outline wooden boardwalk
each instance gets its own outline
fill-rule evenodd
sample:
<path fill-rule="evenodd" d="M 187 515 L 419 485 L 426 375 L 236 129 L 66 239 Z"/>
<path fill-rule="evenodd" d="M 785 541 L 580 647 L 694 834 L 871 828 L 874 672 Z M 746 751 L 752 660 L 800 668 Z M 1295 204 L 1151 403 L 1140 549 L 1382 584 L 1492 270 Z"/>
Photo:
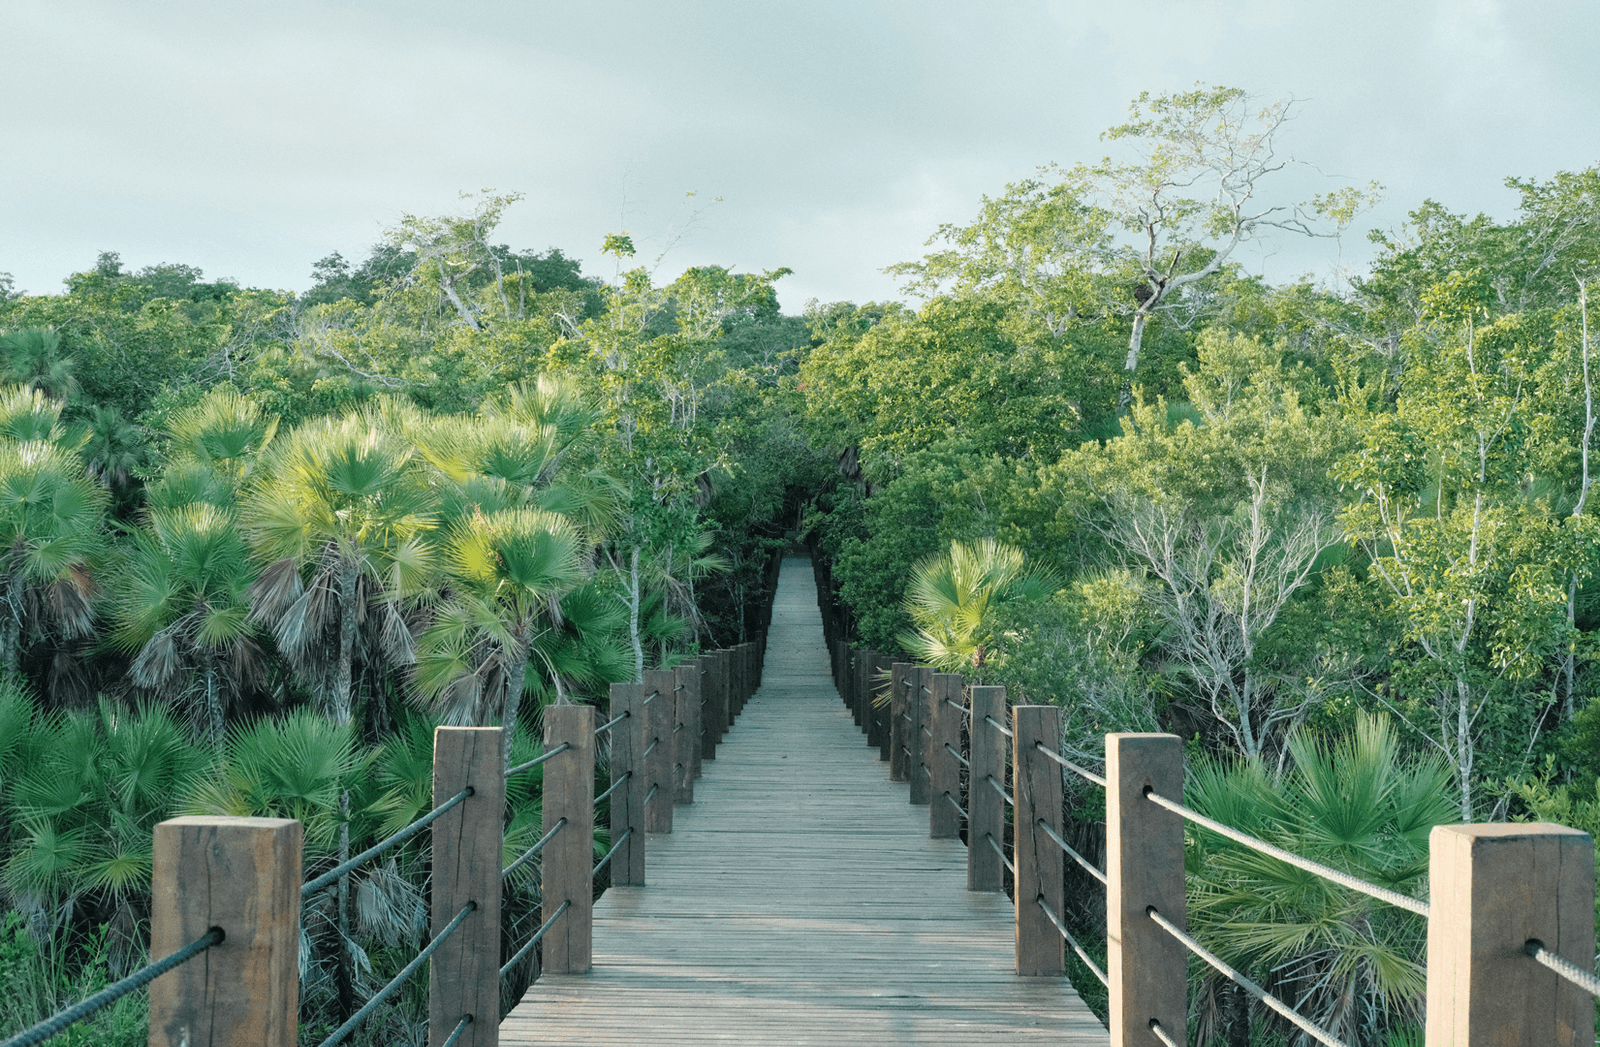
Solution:
<path fill-rule="evenodd" d="M 694 804 L 677 808 L 674 833 L 649 837 L 647 885 L 611 888 L 595 906 L 594 969 L 587 975 L 543 976 L 502 1024 L 502 1045 L 870 1045 L 1109 1044 L 1108 1033 L 1062 978 L 1021 978 L 1014 974 L 1011 906 L 1005 895 L 965 891 L 965 847 L 957 840 L 929 840 L 927 807 L 909 805 L 906 785 L 893 783 L 833 689 L 809 560 L 792 558 L 783 562 L 763 682 L 697 783 Z"/>

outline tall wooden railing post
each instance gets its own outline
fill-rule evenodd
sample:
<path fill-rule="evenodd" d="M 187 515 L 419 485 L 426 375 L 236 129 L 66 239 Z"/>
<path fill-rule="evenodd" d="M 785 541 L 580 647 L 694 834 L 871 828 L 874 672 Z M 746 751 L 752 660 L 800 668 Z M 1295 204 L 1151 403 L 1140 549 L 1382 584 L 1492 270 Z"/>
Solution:
<path fill-rule="evenodd" d="M 646 807 L 644 814 L 644 827 L 647 832 L 668 833 L 672 832 L 675 791 L 673 772 L 675 744 L 673 728 L 676 717 L 676 673 L 672 670 L 645 670 L 641 687 L 643 697 L 644 733 L 641 756 L 645 777 Z"/>
<path fill-rule="evenodd" d="M 970 734 L 970 781 L 968 793 L 969 830 L 968 835 L 968 889 L 975 891 L 998 891 L 1003 889 L 1003 864 L 998 853 L 988 841 L 991 836 L 998 845 L 1004 843 L 1005 801 L 987 780 L 991 776 L 1000 784 L 1005 781 L 1006 738 L 984 719 L 989 717 L 1002 724 L 1006 722 L 1004 686 L 975 686 L 970 689 L 971 699 Z"/>
<path fill-rule="evenodd" d="M 1157 1020 L 1173 1037 L 1181 1039 L 1187 1020 L 1186 995 L 1187 954 L 1185 948 L 1147 915 L 1154 908 L 1179 928 L 1186 927 L 1183 819 L 1145 799 L 1147 790 L 1181 802 L 1184 782 L 1182 739 L 1169 734 L 1112 734 L 1106 736 L 1107 921 L 1110 1028 L 1112 1047 L 1147 1047 L 1152 1039 L 1150 1021 Z"/>
<path fill-rule="evenodd" d="M 930 797 L 929 772 L 926 766 L 926 733 L 930 708 L 931 681 L 933 668 L 925 666 L 915 666 L 908 675 L 907 712 L 911 719 L 906 725 L 907 747 L 910 751 L 906 758 L 910 803 L 914 805 L 927 805 Z"/>
<path fill-rule="evenodd" d="M 197 958 L 156 979 L 149 988 L 149 1044 L 156 1047 L 294 1047 L 297 1038 L 299 925 L 302 848 L 302 823 L 289 819 L 189 816 L 161 821 L 154 829 L 150 955 L 163 958 L 219 926 L 227 937 Z"/>
<path fill-rule="evenodd" d="M 868 745 L 876 745 L 876 737 L 869 729 L 869 722 L 866 711 L 870 686 L 870 674 L 872 662 L 871 652 L 865 648 L 855 648 L 852 662 L 853 682 L 851 692 L 851 709 L 855 725 L 868 734 Z"/>
<path fill-rule="evenodd" d="M 929 824 L 931 838 L 959 838 L 961 816 L 955 805 L 960 803 L 960 765 L 951 750 L 959 751 L 963 713 L 948 703 L 963 704 L 964 678 L 958 674 L 934 673 L 931 678 L 930 727 L 933 736 L 928 743 L 929 766 L 931 770 Z"/>
<path fill-rule="evenodd" d="M 676 692 L 674 734 L 674 803 L 686 804 L 693 802 L 695 780 L 700 776 L 703 752 L 702 717 L 702 671 L 700 659 L 693 659 L 680 664 L 675 668 Z"/>
<path fill-rule="evenodd" d="M 1040 828 L 1040 822 L 1061 836 L 1063 827 L 1063 791 L 1061 767 L 1037 751 L 1039 743 L 1054 751 L 1060 743 L 1061 709 L 1055 706 L 1018 706 L 1013 709 L 1013 762 L 1015 897 L 1015 934 L 1017 974 L 1033 976 L 1063 974 L 1066 943 L 1038 904 L 1041 899 L 1057 915 L 1064 915 L 1064 856 L 1059 846 Z"/>
<path fill-rule="evenodd" d="M 595 708 L 587 705 L 550 705 L 544 710 L 545 748 L 547 752 L 566 744 L 572 746 L 543 765 L 542 831 L 547 831 L 564 818 L 567 824 L 546 845 L 541 855 L 541 916 L 547 920 L 565 903 L 569 908 L 542 941 L 542 970 L 551 974 L 586 973 L 592 963 L 592 932 L 595 736 Z"/>
<path fill-rule="evenodd" d="M 612 785 L 631 773 L 626 783 L 611 793 L 609 800 L 611 841 L 616 850 L 608 868 L 611 883 L 615 885 L 644 884 L 646 871 L 645 803 L 648 787 L 643 753 L 647 744 L 648 730 L 643 700 L 649 691 L 639 684 L 615 683 L 610 686 L 610 720 L 628 713 L 628 717 L 610 730 L 610 772 Z"/>
<path fill-rule="evenodd" d="M 1430 834 L 1430 912 L 1428 932 L 1425 1044 L 1430 1047 L 1529 1047 L 1536 1045 L 1590 1045 L 1594 1043 L 1594 1005 L 1590 996 L 1529 956 L 1524 949 L 1531 939 L 1586 971 L 1592 970 L 1595 950 L 1594 905 L 1594 847 L 1587 833 L 1548 823 L 1510 824 L 1437 825 Z"/>
<path fill-rule="evenodd" d="M 877 744 L 880 761 L 889 761 L 891 757 L 891 741 L 890 720 L 892 703 L 889 699 L 893 660 L 889 656 L 878 652 L 872 652 L 872 686 L 866 705 L 869 729 L 869 746 Z"/>
<path fill-rule="evenodd" d="M 729 721 L 727 667 L 726 652 L 719 650 L 702 655 L 707 668 L 707 675 L 702 679 L 706 690 L 706 719 L 705 726 L 708 743 L 703 750 L 703 759 L 714 760 L 716 750 L 727 730 Z"/>
<path fill-rule="evenodd" d="M 909 693 L 908 678 L 914 674 L 915 666 L 910 663 L 896 661 L 891 665 L 890 699 L 888 707 L 889 759 L 890 781 L 901 782 L 908 780 L 909 725 L 906 720 Z"/>
<path fill-rule="evenodd" d="M 504 802 L 504 729 L 484 727 L 438 727 L 434 737 L 434 806 L 439 806 L 464 790 L 472 790 L 469 798 L 435 820 L 431 828 L 431 933 L 436 936 L 470 903 L 473 912 L 431 958 L 429 986 L 429 1044 L 439 1047 L 467 1014 L 474 1019 L 457 1043 L 474 1047 L 493 1047 L 498 1044 L 502 875 Z"/>

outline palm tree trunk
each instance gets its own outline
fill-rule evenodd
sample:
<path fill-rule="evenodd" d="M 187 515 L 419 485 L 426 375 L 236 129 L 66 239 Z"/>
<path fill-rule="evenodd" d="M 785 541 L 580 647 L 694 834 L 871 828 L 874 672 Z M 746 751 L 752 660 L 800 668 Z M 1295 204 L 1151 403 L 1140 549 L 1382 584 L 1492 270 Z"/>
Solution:
<path fill-rule="evenodd" d="M 213 655 L 207 654 L 205 658 L 205 694 L 209 740 L 214 751 L 220 751 L 224 728 L 224 713 L 220 692 L 219 675 Z"/>
<path fill-rule="evenodd" d="M 517 727 L 517 719 L 523 694 L 523 684 L 533 633 L 531 617 L 513 635 L 518 646 L 506 668 L 506 694 L 503 704 L 501 720 L 504 733 L 503 756 L 503 769 L 509 769 L 511 750 Z"/>
<path fill-rule="evenodd" d="M 337 658 L 331 692 L 326 698 L 325 705 L 328 714 L 335 724 L 342 726 L 350 724 L 352 708 L 353 651 L 356 628 L 356 606 L 359 565 L 352 549 L 350 555 L 341 558 L 339 570 L 340 621 Z"/>

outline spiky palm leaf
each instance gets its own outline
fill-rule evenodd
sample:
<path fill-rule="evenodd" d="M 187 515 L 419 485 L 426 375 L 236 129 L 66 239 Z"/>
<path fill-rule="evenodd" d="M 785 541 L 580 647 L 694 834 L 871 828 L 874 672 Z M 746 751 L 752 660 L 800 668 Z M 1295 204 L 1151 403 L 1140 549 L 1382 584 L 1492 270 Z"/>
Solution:
<path fill-rule="evenodd" d="M 1048 573 L 1027 571 L 1024 552 L 988 537 L 971 544 L 953 540 L 949 550 L 915 564 L 907 587 L 906 608 L 917 631 L 901 636 L 901 644 L 920 659 L 945 671 L 969 670 L 981 674 L 996 640 L 993 612 L 1001 606 L 1047 598 L 1058 586 Z"/>

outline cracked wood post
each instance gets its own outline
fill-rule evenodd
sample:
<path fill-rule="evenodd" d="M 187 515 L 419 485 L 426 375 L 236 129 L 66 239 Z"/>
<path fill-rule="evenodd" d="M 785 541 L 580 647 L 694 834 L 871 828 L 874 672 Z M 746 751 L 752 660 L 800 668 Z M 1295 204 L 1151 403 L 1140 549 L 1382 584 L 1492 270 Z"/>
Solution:
<path fill-rule="evenodd" d="M 916 666 L 908 674 L 907 710 L 912 720 L 905 726 L 910 753 L 906 758 L 909 789 L 909 802 L 914 805 L 927 805 L 930 797 L 929 771 L 926 765 L 926 746 L 931 687 L 932 667 Z"/>
<path fill-rule="evenodd" d="M 1146 800 L 1147 789 L 1181 803 L 1184 778 L 1182 740 L 1173 734 L 1107 734 L 1107 964 L 1112 1047 L 1149 1047 L 1152 1019 L 1178 1038 L 1186 1029 L 1187 950 L 1148 916 L 1153 907 L 1179 928 L 1186 927 L 1183 821 L 1181 817 Z"/>
<path fill-rule="evenodd" d="M 673 756 L 675 745 L 673 728 L 676 717 L 677 678 L 674 670 L 645 670 L 641 690 L 643 694 L 644 732 L 642 756 L 646 795 L 654 797 L 647 800 L 644 815 L 644 827 L 647 832 L 668 833 L 672 832 L 674 799 Z"/>
<path fill-rule="evenodd" d="M 1005 805 L 1003 798 L 986 780 L 990 777 L 1004 784 L 1007 739 L 984 720 L 986 716 L 1005 723 L 1005 688 L 997 686 L 975 686 L 971 688 L 968 856 L 968 891 L 999 891 L 1003 889 L 1004 867 L 996 850 L 988 842 L 989 837 L 1004 847 Z"/>
<path fill-rule="evenodd" d="M 1015 806 L 1014 834 L 1016 970 L 1020 976 L 1060 975 L 1065 971 L 1065 941 L 1038 904 L 1041 899 L 1059 916 L 1064 915 L 1064 852 L 1040 827 L 1041 822 L 1059 834 L 1063 834 L 1063 790 L 1061 768 L 1035 749 L 1040 743 L 1054 752 L 1060 743 L 1061 709 L 1055 706 L 1018 706 L 1013 709 L 1013 783 Z"/>
<path fill-rule="evenodd" d="M 437 819 L 431 827 L 432 864 L 431 934 L 436 937 L 469 903 L 475 909 L 430 960 L 428 1040 L 431 1047 L 443 1044 L 465 1014 L 474 1017 L 456 1044 L 468 1047 L 494 1047 L 498 1043 L 501 916 L 504 798 L 504 729 L 488 727 L 438 727 L 434 737 L 434 807 L 469 789 L 473 795 Z"/>
<path fill-rule="evenodd" d="M 1589 1045 L 1594 1043 L 1594 1004 L 1589 995 L 1525 953 L 1531 939 L 1586 971 L 1592 970 L 1595 951 L 1594 906 L 1594 847 L 1587 833 L 1550 823 L 1441 825 L 1430 831 L 1430 913 L 1428 932 L 1425 1044 L 1429 1047 L 1528 1047 Z"/>
<path fill-rule="evenodd" d="M 951 750 L 959 751 L 963 713 L 949 705 L 951 701 L 964 706 L 964 679 L 960 674 L 934 673 L 931 678 L 930 726 L 933 736 L 928 743 L 929 766 L 931 771 L 930 786 L 929 830 L 931 838 L 958 838 L 962 820 L 959 812 L 951 802 L 960 803 L 960 765 Z M 947 794 L 952 800 L 942 799 Z"/>
<path fill-rule="evenodd" d="M 693 802 L 694 782 L 701 774 L 702 750 L 701 682 L 702 672 L 700 659 L 693 659 L 680 664 L 675 670 L 677 682 L 676 687 L 673 782 L 675 803 L 686 804 Z"/>
<path fill-rule="evenodd" d="M 549 918 L 565 901 L 570 908 L 542 939 L 542 972 L 552 974 L 586 973 L 592 964 L 592 933 L 595 734 L 595 708 L 587 705 L 550 705 L 544 711 L 546 753 L 567 742 L 571 747 L 544 764 L 541 831 L 546 831 L 564 818 L 567 824 L 546 845 L 541 855 L 541 920 Z"/>
<path fill-rule="evenodd" d="M 217 926 L 225 932 L 226 940 L 153 981 L 149 997 L 149 1044 L 161 1047 L 294 1047 L 297 1039 L 299 926 L 302 849 L 302 823 L 289 819 L 189 816 L 165 820 L 154 827 L 150 956 L 158 959 L 172 954 Z"/>
<path fill-rule="evenodd" d="M 610 720 L 628 713 L 627 718 L 610 730 L 610 780 L 613 785 L 631 772 L 631 777 L 609 796 L 611 845 L 618 848 L 607 869 L 612 885 L 644 884 L 645 880 L 645 799 L 647 792 L 645 763 L 642 754 L 647 744 L 646 714 L 642 703 L 649 690 L 638 683 L 613 683 L 610 688 Z"/>
<path fill-rule="evenodd" d="M 889 692 L 888 719 L 890 781 L 903 782 L 908 780 L 907 755 L 909 747 L 909 726 L 906 721 L 908 690 L 908 677 L 914 672 L 915 666 L 905 662 L 893 662 L 891 668 L 891 679 Z"/>

